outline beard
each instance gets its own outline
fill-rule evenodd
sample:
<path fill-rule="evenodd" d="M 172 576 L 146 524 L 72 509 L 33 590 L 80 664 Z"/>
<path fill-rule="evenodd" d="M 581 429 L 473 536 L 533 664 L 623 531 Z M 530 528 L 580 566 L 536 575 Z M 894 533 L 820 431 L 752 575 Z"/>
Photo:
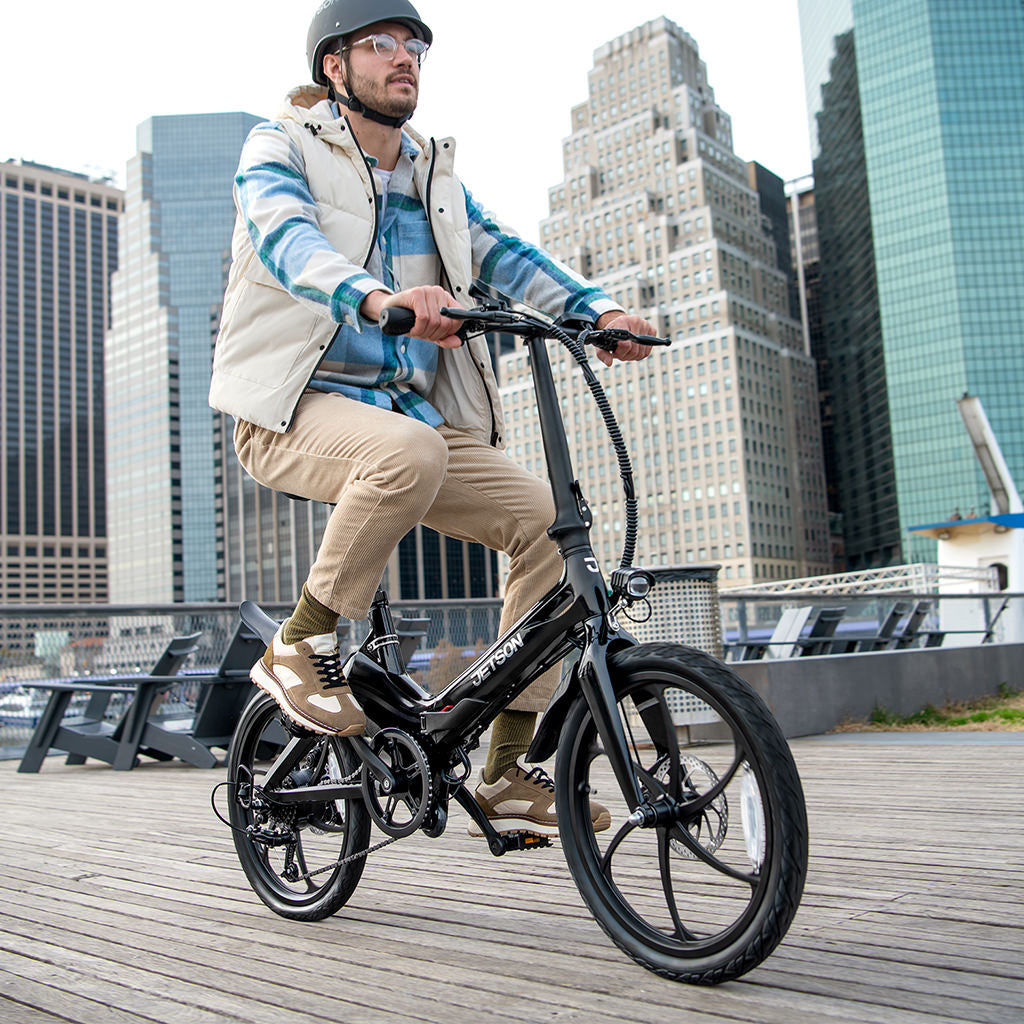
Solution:
<path fill-rule="evenodd" d="M 411 115 L 416 108 L 418 97 L 418 83 L 414 82 L 412 96 L 397 97 L 388 93 L 387 84 L 395 76 L 404 73 L 399 71 L 390 72 L 385 83 L 381 85 L 374 79 L 354 73 L 347 61 L 345 79 L 348 95 L 359 100 L 363 105 L 390 117 L 403 117 Z"/>

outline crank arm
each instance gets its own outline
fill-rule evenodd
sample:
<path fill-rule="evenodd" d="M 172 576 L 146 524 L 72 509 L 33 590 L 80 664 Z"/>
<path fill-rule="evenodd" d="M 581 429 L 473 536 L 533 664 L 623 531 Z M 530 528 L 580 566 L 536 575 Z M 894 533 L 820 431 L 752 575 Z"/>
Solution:
<path fill-rule="evenodd" d="M 462 784 L 452 794 L 456 801 L 470 816 L 480 828 L 487 842 L 491 854 L 497 857 L 511 851 L 536 849 L 552 845 L 550 839 L 546 836 L 524 830 L 499 833 L 494 828 L 468 789 Z"/>
<path fill-rule="evenodd" d="M 453 791 L 452 795 L 456 801 L 469 815 L 480 829 L 488 844 L 490 852 L 495 856 L 502 856 L 509 848 L 506 844 L 501 833 L 497 832 L 484 812 L 466 786 L 460 785 Z"/>
<path fill-rule="evenodd" d="M 357 755 L 371 774 L 380 784 L 381 792 L 386 793 L 392 793 L 396 787 L 396 779 L 388 767 L 376 754 L 362 736 L 355 736 L 346 739 L 351 748 Z"/>

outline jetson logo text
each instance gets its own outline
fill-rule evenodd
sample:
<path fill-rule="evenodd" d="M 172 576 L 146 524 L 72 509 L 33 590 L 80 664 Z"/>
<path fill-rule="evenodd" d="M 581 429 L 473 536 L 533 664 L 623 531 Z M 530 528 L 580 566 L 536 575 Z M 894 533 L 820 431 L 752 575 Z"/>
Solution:
<path fill-rule="evenodd" d="M 505 663 L 513 654 L 524 646 L 524 640 L 521 633 L 517 633 L 492 652 L 488 658 L 475 671 L 475 683 L 479 684 L 485 679 L 498 667 Z"/>

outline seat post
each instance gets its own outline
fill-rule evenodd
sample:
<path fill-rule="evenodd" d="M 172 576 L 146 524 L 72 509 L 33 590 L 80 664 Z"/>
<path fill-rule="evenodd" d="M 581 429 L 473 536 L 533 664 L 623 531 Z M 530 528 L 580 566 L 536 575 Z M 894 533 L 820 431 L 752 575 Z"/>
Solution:
<path fill-rule="evenodd" d="M 370 634 L 363 645 L 365 652 L 375 660 L 387 671 L 395 675 L 403 675 L 406 668 L 401 655 L 399 638 L 391 611 L 387 593 L 382 586 L 377 589 L 369 611 Z"/>

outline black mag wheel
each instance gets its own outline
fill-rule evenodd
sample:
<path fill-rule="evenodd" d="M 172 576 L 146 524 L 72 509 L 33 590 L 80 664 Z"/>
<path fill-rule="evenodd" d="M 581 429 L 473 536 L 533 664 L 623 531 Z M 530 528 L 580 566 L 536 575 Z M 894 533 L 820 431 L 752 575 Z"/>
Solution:
<path fill-rule="evenodd" d="M 801 785 L 788 745 L 766 706 L 748 685 L 725 666 L 699 651 L 673 644 L 648 644 L 615 653 L 609 662 L 621 719 L 643 794 L 654 803 L 662 794 L 692 804 L 692 812 L 679 823 L 652 827 L 633 827 L 585 699 L 580 695 L 569 711 L 561 733 L 556 764 L 556 797 L 560 836 L 571 873 L 592 914 L 616 945 L 643 966 L 673 980 L 711 985 L 740 976 L 768 956 L 785 934 L 799 905 L 807 864 L 807 820 Z M 589 806 L 591 796 L 611 810 L 611 828 L 594 833 Z"/>
<path fill-rule="evenodd" d="M 363 856 L 339 865 L 338 861 L 368 849 L 371 822 L 361 799 L 348 799 L 297 805 L 276 805 L 262 794 L 260 783 L 289 737 L 282 722 L 282 714 L 276 702 L 266 694 L 258 694 L 249 704 L 236 730 L 228 755 L 229 816 L 237 856 L 253 890 L 270 909 L 287 918 L 307 921 L 318 920 L 333 914 L 349 900 L 357 885 L 366 862 Z M 361 763 L 344 741 L 332 736 L 320 736 L 292 773 L 286 785 L 313 786 L 350 777 L 357 783 Z"/>

